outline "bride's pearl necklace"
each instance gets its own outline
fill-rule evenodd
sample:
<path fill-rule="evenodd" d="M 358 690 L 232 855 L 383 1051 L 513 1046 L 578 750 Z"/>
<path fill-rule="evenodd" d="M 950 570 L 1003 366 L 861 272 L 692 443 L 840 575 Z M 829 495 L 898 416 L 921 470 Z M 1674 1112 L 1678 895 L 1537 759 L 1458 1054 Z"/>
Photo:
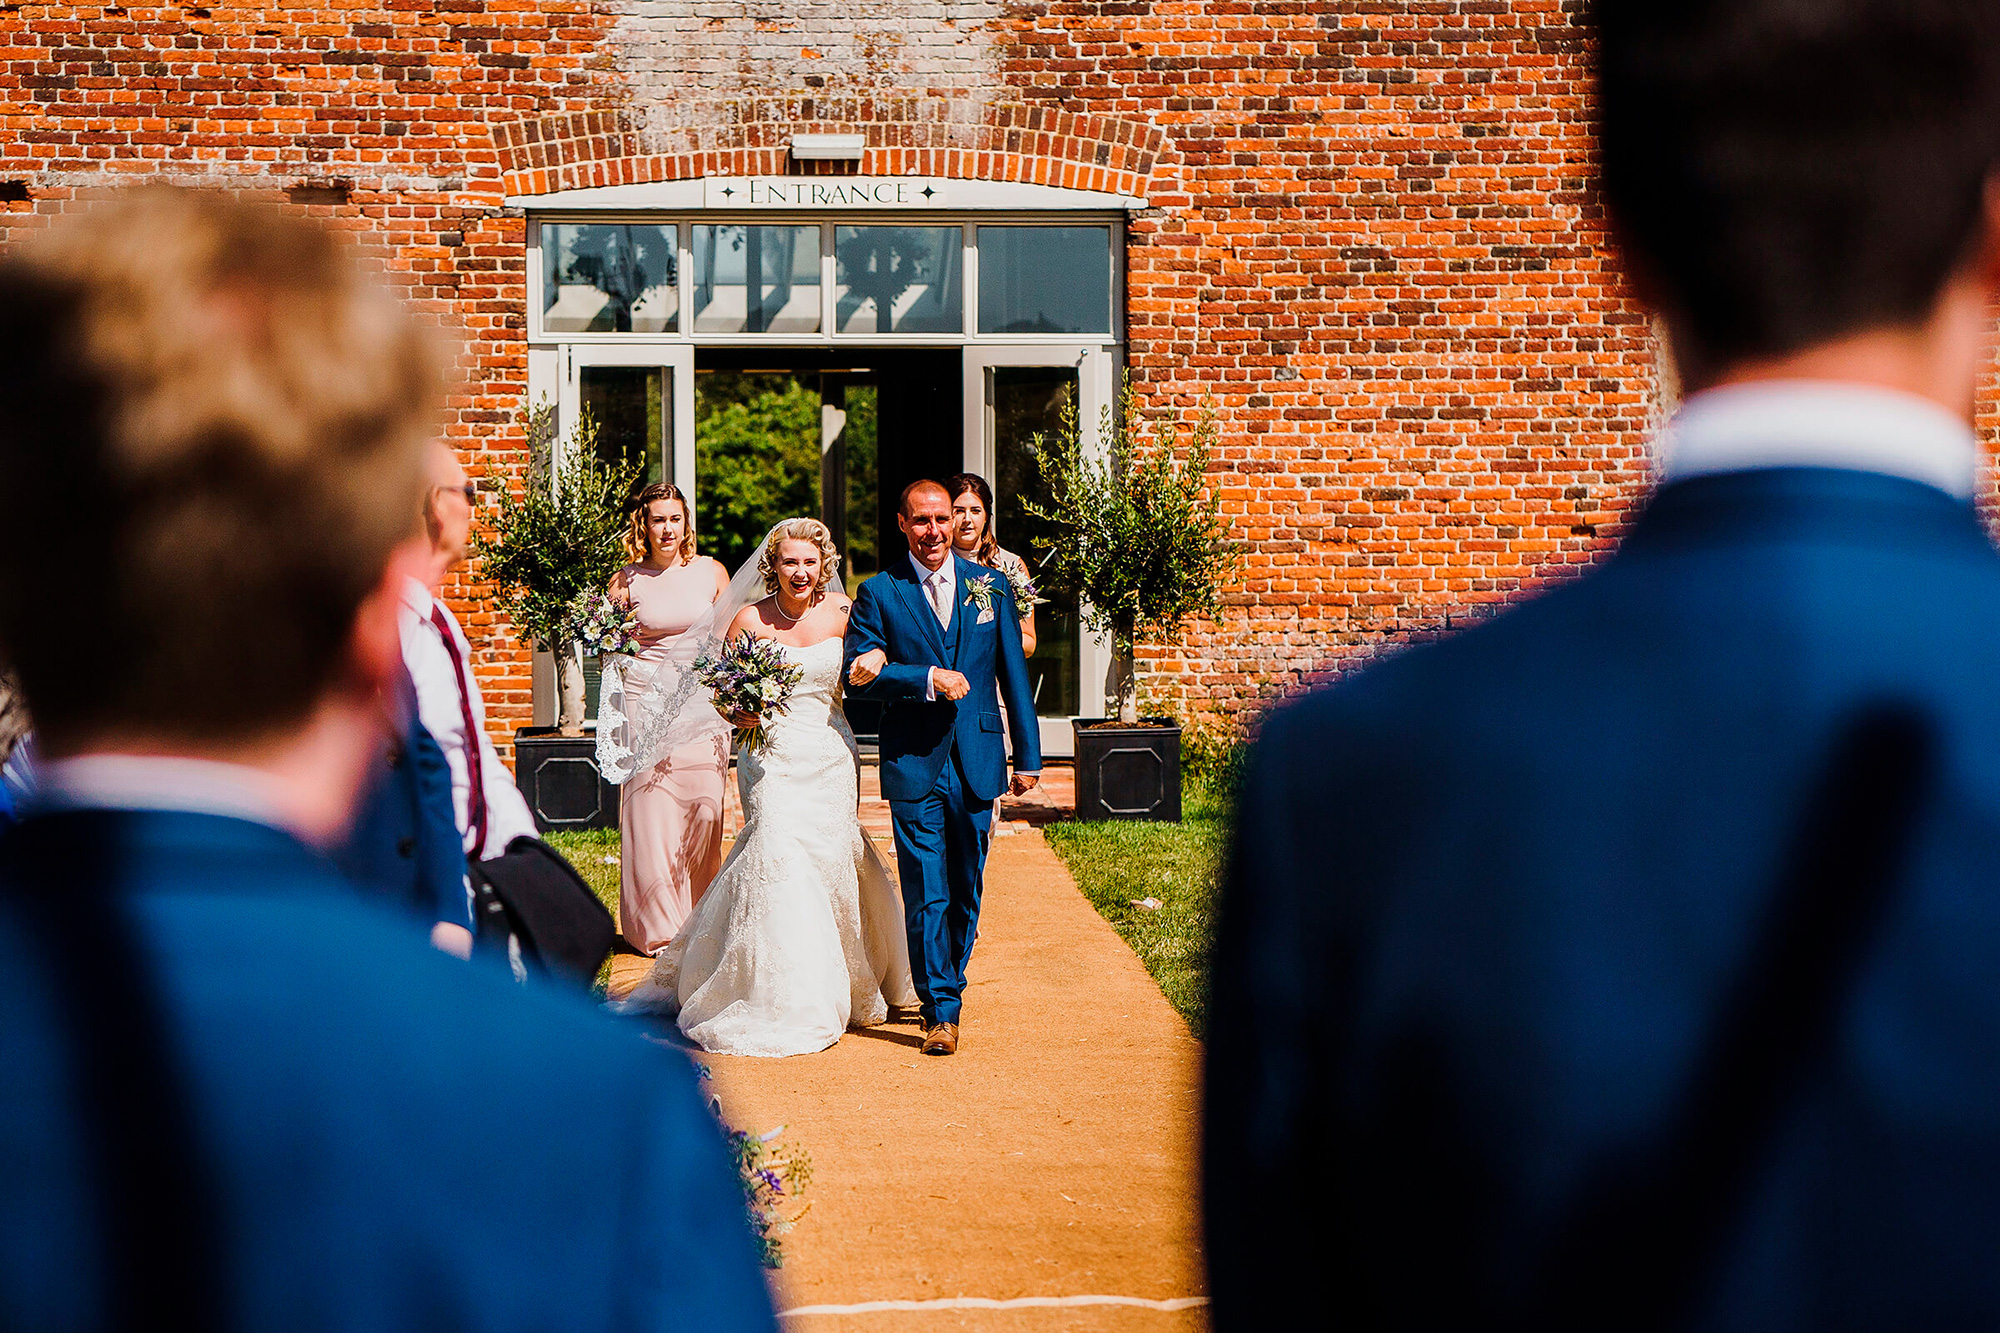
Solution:
<path fill-rule="evenodd" d="M 809 596 L 796 615 L 785 610 L 784 599 L 780 594 L 774 602 L 774 614 L 788 622 L 782 628 L 789 629 L 795 627 L 812 608 L 817 598 Z"/>

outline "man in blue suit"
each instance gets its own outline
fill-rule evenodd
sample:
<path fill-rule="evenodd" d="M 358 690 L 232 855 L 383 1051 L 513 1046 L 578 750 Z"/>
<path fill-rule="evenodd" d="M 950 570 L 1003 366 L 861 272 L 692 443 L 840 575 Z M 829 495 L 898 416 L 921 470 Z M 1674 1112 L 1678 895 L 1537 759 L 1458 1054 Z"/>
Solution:
<path fill-rule="evenodd" d="M 924 1053 L 949 1056 L 957 1050 L 966 969 L 975 939 L 993 804 L 1009 785 L 998 700 L 1004 697 L 1015 751 L 1012 793 L 1023 794 L 1037 784 L 1041 765 L 1037 724 L 1009 582 L 1003 575 L 957 556 L 952 548 L 950 497 L 939 483 L 925 480 L 905 488 L 897 516 L 909 548 L 908 561 L 893 560 L 858 590 L 844 642 L 852 693 L 885 703 L 879 741 L 881 788 L 891 807 L 912 967 L 925 1030 Z"/>
<path fill-rule="evenodd" d="M 1216 1327 L 1919 1329 L 2000 1328 L 2000 560 L 1974 507 L 1985 452 L 1971 429 L 1975 388 L 1993 364 L 1991 305 L 2000 277 L 2000 35 L 1990 0 L 1619 0 L 1595 12 L 1602 192 L 1638 292 L 1663 318 L 1690 397 L 1657 443 L 1658 488 L 1616 553 L 1592 572 L 1448 641 L 1412 649 L 1272 713 L 1248 767 L 1214 963 L 1207 1082 L 1205 1206 Z M 1868 910 L 1848 918 L 1838 848 L 1869 845 L 1878 820 L 1903 828 L 1901 849 L 1866 866 Z M 1918 739 L 1875 767 L 1836 759 L 1887 716 Z M 1834 780 L 1881 784 L 1878 800 L 1820 804 Z"/>
<path fill-rule="evenodd" d="M 455 817 L 449 764 L 439 746 L 417 717 L 414 690 L 404 669 L 383 697 L 401 734 L 384 738 L 346 839 L 332 852 L 337 865 L 356 887 L 422 924 L 435 948 L 469 960 L 473 941 L 465 854 Z"/>
<path fill-rule="evenodd" d="M 398 593 L 423 550 L 416 529 L 431 419 L 445 380 L 436 348 L 332 233 L 284 212 L 190 189 L 156 189 L 60 220 L 0 264 L 0 488 L 15 510 L 0 532 L 0 651 L 17 671 L 38 728 L 34 807 L 0 844 L 0 1328 L 90 1329 L 774 1328 L 734 1169 L 685 1062 L 578 1001 L 444 958 L 392 915 L 359 900 L 324 854 L 342 839 L 383 737 L 381 694 L 399 664 Z M 73 647 L 106 623 L 120 627 L 117 670 L 79 672 Z"/>

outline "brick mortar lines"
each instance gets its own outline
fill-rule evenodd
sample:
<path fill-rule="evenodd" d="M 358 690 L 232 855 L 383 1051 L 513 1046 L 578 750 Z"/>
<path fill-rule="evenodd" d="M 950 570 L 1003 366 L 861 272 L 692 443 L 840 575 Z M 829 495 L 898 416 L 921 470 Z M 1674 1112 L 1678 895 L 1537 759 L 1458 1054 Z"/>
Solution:
<path fill-rule="evenodd" d="M 582 114 L 693 149 L 707 135 L 763 136 L 810 104 L 818 126 L 945 140 L 880 144 L 881 159 L 913 170 L 926 153 L 993 169 L 992 144 L 968 151 L 955 138 L 1036 113 L 1109 117 L 1120 147 L 1144 156 L 1146 208 L 1128 226 L 1127 329 L 1133 378 L 1149 409 L 1187 411 L 1206 398 L 1222 413 L 1216 477 L 1249 559 L 1220 620 L 1141 654 L 1148 693 L 1191 718 L 1233 722 L 1270 690 L 1458 625 L 1584 567 L 1608 548 L 1645 486 L 1648 427 L 1665 399 L 1649 327 L 1625 299 L 1587 176 L 1582 45 L 1567 0 L 1289 0 L 1253 7 L 1093 0 L 813 8 L 802 31 L 768 0 L 692 0 L 699 40 L 633 38 L 636 5 L 449 0 L 410 7 L 111 10 L 42 5 L 0 12 L 0 178 L 30 181 L 33 199 L 0 205 L 0 235 L 70 207 L 83 186 L 148 176 L 244 180 L 274 187 L 346 179 L 349 203 L 316 210 L 363 238 L 430 315 L 463 335 L 462 375 L 444 430 L 475 471 L 520 483 L 522 441 L 514 418 L 525 384 L 523 222 L 502 210 L 502 147 L 523 127 Z M 474 633 L 499 736 L 528 719 L 527 661 L 468 575 L 453 592 Z M 1044 180 L 1074 158 L 1005 163 L 997 174 Z M 958 33 L 951 41 L 875 41 L 897 19 L 899 32 Z M 1982 431 L 1993 436 L 1995 376 L 1982 387 Z M 733 74 L 701 73 L 728 55 Z"/>

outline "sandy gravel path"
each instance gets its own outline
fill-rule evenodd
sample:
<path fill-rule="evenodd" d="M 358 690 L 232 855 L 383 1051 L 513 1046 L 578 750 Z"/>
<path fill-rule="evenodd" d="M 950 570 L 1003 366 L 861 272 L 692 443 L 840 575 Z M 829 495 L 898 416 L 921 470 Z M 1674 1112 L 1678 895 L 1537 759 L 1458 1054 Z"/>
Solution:
<path fill-rule="evenodd" d="M 758 1132 L 778 1126 L 813 1155 L 812 1209 L 786 1240 L 787 1263 L 777 1276 L 780 1308 L 814 1310 L 892 1301 L 920 1306 L 787 1316 L 786 1333 L 925 1333 L 929 1330 L 1192 1330 L 1206 1327 L 1197 1239 L 1195 1150 L 1199 1047 L 1129 949 L 1090 907 L 1038 832 L 1016 826 L 994 841 L 958 1056 L 923 1057 L 915 1022 L 850 1034 L 828 1052 L 781 1060 L 707 1056 L 728 1119 Z M 1144 1304 L 1078 1304 L 1076 1297 L 1111 1297 Z"/>

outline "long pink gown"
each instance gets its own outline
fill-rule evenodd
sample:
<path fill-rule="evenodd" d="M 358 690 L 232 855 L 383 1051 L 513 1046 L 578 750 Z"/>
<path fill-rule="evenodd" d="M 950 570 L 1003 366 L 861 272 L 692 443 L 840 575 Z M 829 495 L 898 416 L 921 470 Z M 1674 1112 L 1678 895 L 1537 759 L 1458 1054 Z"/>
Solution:
<path fill-rule="evenodd" d="M 668 754 L 653 767 L 622 784 L 620 803 L 621 851 L 620 926 L 626 940 L 647 953 L 657 953 L 673 939 L 720 868 L 727 751 L 725 734 Z M 717 592 L 717 565 L 709 558 L 702 558 L 662 571 L 634 565 L 624 570 L 641 627 L 637 667 L 660 660 L 656 648 L 687 629 L 708 611 Z"/>

